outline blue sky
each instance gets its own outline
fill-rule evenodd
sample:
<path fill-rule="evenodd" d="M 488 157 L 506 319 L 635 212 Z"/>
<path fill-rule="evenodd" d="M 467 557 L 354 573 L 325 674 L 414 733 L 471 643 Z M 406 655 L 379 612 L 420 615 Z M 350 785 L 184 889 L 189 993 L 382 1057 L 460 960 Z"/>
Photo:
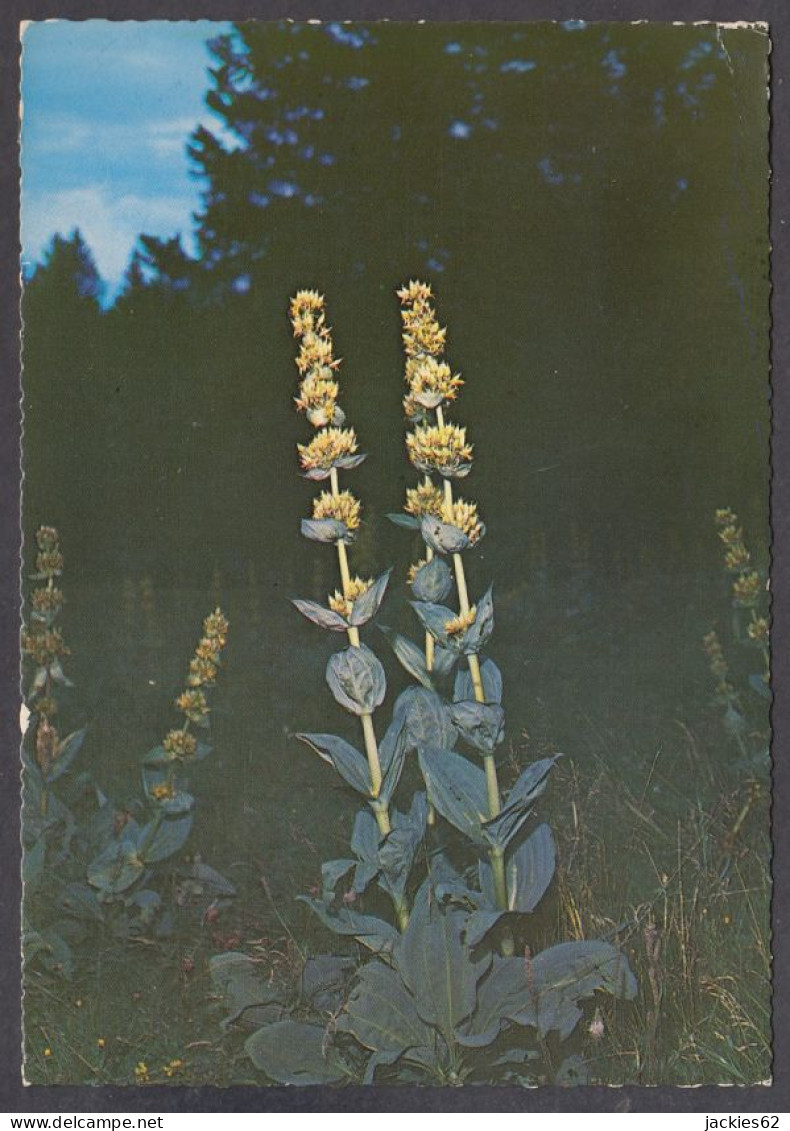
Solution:
<path fill-rule="evenodd" d="M 68 233 L 79 226 L 92 251 L 102 275 L 113 288 L 122 276 L 137 235 L 142 232 L 166 237 L 182 231 L 190 247 L 191 214 L 199 203 L 199 184 L 190 177 L 185 145 L 189 134 L 199 122 L 212 126 L 214 117 L 202 102 L 208 86 L 206 40 L 228 29 L 228 25 L 209 21 L 175 22 L 162 21 L 132 22 L 55 20 L 29 23 L 23 31 L 22 220 L 23 262 L 38 260 L 54 232 Z"/>

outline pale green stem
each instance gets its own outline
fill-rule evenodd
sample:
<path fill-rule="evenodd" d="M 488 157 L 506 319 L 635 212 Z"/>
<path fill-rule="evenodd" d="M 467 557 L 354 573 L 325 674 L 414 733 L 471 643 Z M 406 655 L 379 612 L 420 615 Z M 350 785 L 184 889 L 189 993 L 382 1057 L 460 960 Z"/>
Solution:
<path fill-rule="evenodd" d="M 373 800 L 372 807 L 381 836 L 386 836 L 392 831 L 387 804 L 377 800 L 382 784 L 382 774 L 378 746 L 371 714 L 365 713 L 360 716 L 370 777 Z M 346 599 L 350 600 L 351 582 L 347 550 L 344 542 L 340 540 L 336 543 L 343 593 Z M 408 925 L 408 910 L 404 904 L 393 899 L 401 931 Z M 351 647 L 360 647 L 360 638 L 358 628 L 349 625 L 347 633 Z M 339 494 L 339 481 L 336 467 L 330 470 L 330 482 L 332 493 L 336 498 Z"/>
<path fill-rule="evenodd" d="M 489 818 L 495 818 L 501 811 L 501 803 L 496 766 L 493 754 L 486 754 L 483 758 L 486 782 Z M 489 855 L 493 873 L 497 904 L 500 910 L 508 910 L 507 888 L 503 853 L 492 849 Z M 463 561 L 461 554 L 455 553 L 453 559 L 460 614 L 465 615 L 469 613 L 470 605 Z M 476 702 L 485 703 L 484 689 L 478 656 L 474 654 L 468 654 L 467 659 Z M 444 492 L 445 516 L 449 522 L 452 518 L 453 494 L 449 479 L 444 479 Z M 502 941 L 502 952 L 506 955 L 513 955 L 513 939 L 507 934 Z M 436 411 L 439 424 L 443 425 L 443 416 L 440 409 Z"/>

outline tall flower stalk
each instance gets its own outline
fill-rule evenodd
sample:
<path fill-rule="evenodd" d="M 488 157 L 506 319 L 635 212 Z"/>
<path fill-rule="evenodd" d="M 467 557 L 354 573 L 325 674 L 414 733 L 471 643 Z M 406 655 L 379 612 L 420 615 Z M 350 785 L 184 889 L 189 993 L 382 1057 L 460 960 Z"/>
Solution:
<path fill-rule="evenodd" d="M 63 671 L 62 658 L 70 653 L 57 622 L 63 607 L 64 595 L 55 582 L 62 574 L 64 563 L 57 529 L 42 525 L 36 533 L 37 555 L 32 579 L 42 583 L 33 591 L 30 601 L 31 608 L 29 624 L 22 632 L 22 650 L 34 663 L 34 672 L 27 698 L 36 716 L 34 756 L 41 775 L 40 814 L 46 818 L 49 806 L 48 784 L 61 775 L 76 755 L 84 739 L 85 727 L 61 740 L 54 720 L 60 708 L 54 689 L 72 684 Z"/>
<path fill-rule="evenodd" d="M 406 511 L 420 518 L 420 528 L 427 547 L 426 571 L 437 592 L 425 594 L 431 602 L 442 599 L 450 587 L 433 564 L 436 554 L 451 556 L 459 607 L 458 614 L 439 626 L 438 642 L 462 650 L 467 661 L 474 699 L 479 704 L 486 704 L 486 693 L 478 653 L 482 643 L 481 630 L 489 636 L 493 618 L 490 591 L 478 606 L 471 604 L 462 552 L 479 541 L 486 532 L 475 504 L 453 495 L 453 480 L 467 477 L 473 465 L 473 446 L 467 439 L 466 428 L 446 421 L 445 407 L 455 401 L 463 382 L 443 359 L 447 330 L 439 325 L 429 285 L 412 280 L 397 292 L 402 305 L 402 339 L 406 357 L 405 372 L 408 389 L 404 402 L 406 416 L 414 426 L 406 435 L 407 454 L 413 466 L 425 475 L 422 485 L 407 498 Z M 499 816 L 502 806 L 494 753 L 483 752 L 489 820 Z M 496 849 L 491 850 L 491 861 L 499 906 L 508 905 L 503 855 Z M 428 623 L 426 646 L 426 669 L 432 672 L 436 661 L 437 626 Z M 440 477 L 441 488 L 434 482 L 433 475 Z M 414 582 L 419 582 L 421 570 L 415 573 Z"/>
<path fill-rule="evenodd" d="M 327 325 L 324 298 L 315 291 L 299 291 L 290 302 L 290 318 L 299 346 L 296 362 L 301 381 L 295 402 L 298 411 L 305 413 L 316 434 L 308 443 L 296 445 L 302 471 L 306 478 L 330 484 L 313 499 L 311 518 L 302 521 L 302 533 L 311 540 L 336 545 L 341 588 L 328 597 L 328 608 L 301 599 L 294 602 L 299 611 L 323 628 L 346 633 L 349 648 L 330 657 L 326 679 L 338 703 L 360 719 L 368 773 L 360 775 L 353 747 L 343 748 L 343 740 L 328 735 L 305 735 L 299 736 L 336 768 L 352 786 L 367 797 L 382 838 L 392 832 L 389 803 L 394 781 L 388 781 L 387 770 L 396 768 L 395 747 L 399 740 L 398 727 L 390 736 L 385 750 L 379 746 L 372 713 L 383 701 L 387 683 L 378 657 L 360 640 L 360 628 L 375 616 L 388 583 L 389 571 L 375 580 L 351 574 L 348 547 L 355 541 L 361 522 L 362 505 L 351 491 L 340 486 L 340 472 L 357 467 L 363 460 L 353 428 L 345 427 L 345 415 L 338 405 L 339 385 L 336 376 L 340 361 L 335 359 L 331 331 Z M 401 928 L 408 922 L 408 913 L 403 898 L 392 896 Z"/>
<path fill-rule="evenodd" d="M 228 620 L 218 608 L 203 620 L 203 632 L 190 662 L 186 688 L 173 703 L 183 715 L 182 725 L 170 729 L 163 739 L 162 744 L 146 756 L 143 774 L 143 782 L 148 798 L 154 809 L 153 819 L 145 830 L 138 848 L 138 855 L 144 859 L 148 850 L 156 839 L 166 816 L 190 812 L 192 801 L 191 795 L 186 794 L 179 781 L 179 769 L 205 754 L 205 743 L 199 743 L 198 734 L 208 731 L 210 711 L 206 691 L 214 685 L 221 662 L 221 654 L 227 642 Z"/>

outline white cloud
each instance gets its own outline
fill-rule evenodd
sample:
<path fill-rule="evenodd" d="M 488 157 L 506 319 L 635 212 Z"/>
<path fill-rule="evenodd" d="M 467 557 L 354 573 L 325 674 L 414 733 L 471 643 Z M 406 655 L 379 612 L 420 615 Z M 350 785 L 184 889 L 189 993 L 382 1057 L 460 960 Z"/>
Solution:
<path fill-rule="evenodd" d="M 147 196 L 127 192 L 116 196 L 107 188 L 92 186 L 39 194 L 33 200 L 23 193 L 22 210 L 22 241 L 24 262 L 34 262 L 40 258 L 54 233 L 68 234 L 78 226 L 93 254 L 102 277 L 113 286 L 120 281 L 139 233 L 170 237 L 190 229 L 190 212 L 194 205 L 194 196 Z"/>

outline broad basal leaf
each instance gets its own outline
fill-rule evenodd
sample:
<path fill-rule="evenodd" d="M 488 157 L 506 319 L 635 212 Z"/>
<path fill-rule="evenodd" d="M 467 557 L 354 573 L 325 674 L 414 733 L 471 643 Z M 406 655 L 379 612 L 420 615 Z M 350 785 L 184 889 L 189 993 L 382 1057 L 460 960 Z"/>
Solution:
<path fill-rule="evenodd" d="M 348 1077 L 350 1073 L 339 1054 L 332 1045 L 325 1027 L 285 1019 L 263 1027 L 249 1037 L 245 1043 L 245 1050 L 256 1067 L 277 1083 L 307 1086 L 335 1083 Z"/>

